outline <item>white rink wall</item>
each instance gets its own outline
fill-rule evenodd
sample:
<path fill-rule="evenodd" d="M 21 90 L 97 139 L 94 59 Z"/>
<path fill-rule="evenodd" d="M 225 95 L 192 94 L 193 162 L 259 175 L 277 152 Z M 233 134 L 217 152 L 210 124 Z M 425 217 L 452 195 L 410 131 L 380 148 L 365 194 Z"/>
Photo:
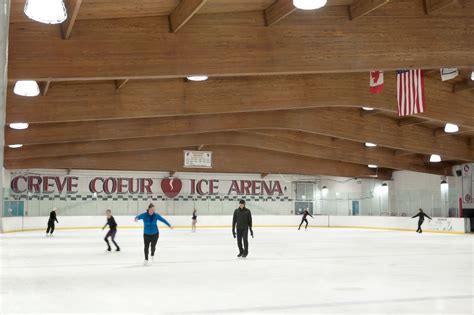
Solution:
<path fill-rule="evenodd" d="M 386 217 L 364 216 L 330 216 L 322 215 L 309 218 L 309 225 L 313 227 L 356 228 L 388 229 L 393 230 L 415 230 L 417 225 L 417 219 L 413 219 L 406 217 Z M 463 218 L 433 218 L 433 221 L 425 220 L 423 227 L 424 231 L 454 233 L 465 233 L 470 230 L 469 221 Z M 9 218 L 3 218 L 3 228 L 5 233 L 14 232 L 46 229 L 47 221 L 47 217 L 13 217 Z M 102 227 L 105 223 L 105 216 L 58 216 L 59 223 L 55 225 L 57 229 L 86 229 Z M 264 227 L 296 227 L 300 222 L 301 216 L 265 215 L 253 215 L 253 223 L 255 228 Z M 198 228 L 230 228 L 232 221 L 232 216 L 227 215 L 223 216 L 198 216 Z M 134 216 L 114 216 L 120 228 L 141 228 L 143 223 L 134 221 Z M 166 216 L 166 219 L 174 226 L 178 228 L 190 228 L 191 220 L 190 216 Z"/>

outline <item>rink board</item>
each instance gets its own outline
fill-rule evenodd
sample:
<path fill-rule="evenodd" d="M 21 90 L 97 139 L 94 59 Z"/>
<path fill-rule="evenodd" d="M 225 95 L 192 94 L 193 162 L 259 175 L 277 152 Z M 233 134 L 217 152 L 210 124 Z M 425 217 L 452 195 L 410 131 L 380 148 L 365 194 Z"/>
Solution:
<path fill-rule="evenodd" d="M 358 228 L 412 231 L 416 229 L 418 218 L 414 219 L 407 217 L 386 217 L 364 216 L 328 216 L 322 215 L 309 218 L 309 227 L 334 228 Z M 423 231 L 430 232 L 460 234 L 470 232 L 469 220 L 462 218 L 435 218 L 431 221 L 426 219 L 423 225 Z M 48 217 L 12 217 L 2 219 L 4 233 L 38 230 L 46 229 Z M 92 229 L 101 228 L 105 222 L 105 217 L 93 216 L 58 216 L 59 223 L 55 225 L 57 229 Z M 253 223 L 255 227 L 283 227 L 293 228 L 299 225 L 301 218 L 300 216 L 259 216 L 257 215 L 253 217 Z M 198 228 L 231 228 L 232 216 L 198 216 Z M 135 222 L 133 216 L 116 216 L 115 218 L 120 228 L 142 228 L 142 222 Z M 192 219 L 188 216 L 167 216 L 168 221 L 176 228 L 190 228 Z"/>

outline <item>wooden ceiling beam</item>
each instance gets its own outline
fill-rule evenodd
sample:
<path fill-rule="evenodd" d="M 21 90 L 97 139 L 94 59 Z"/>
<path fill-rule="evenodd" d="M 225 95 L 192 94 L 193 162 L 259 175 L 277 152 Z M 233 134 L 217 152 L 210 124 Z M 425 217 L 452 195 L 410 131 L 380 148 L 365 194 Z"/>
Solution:
<path fill-rule="evenodd" d="M 71 36 L 74 27 L 82 2 L 82 0 L 65 0 L 65 4 L 67 11 L 68 16 L 66 20 L 61 25 L 62 38 L 66 40 L 68 40 Z"/>
<path fill-rule="evenodd" d="M 122 88 L 128 83 L 129 79 L 125 79 L 123 80 L 116 80 L 114 81 L 115 83 L 116 90 L 120 90 Z"/>
<path fill-rule="evenodd" d="M 445 8 L 454 4 L 457 3 L 457 0 L 424 0 L 424 5 L 425 13 L 427 14 L 431 14 L 440 11 Z"/>
<path fill-rule="evenodd" d="M 199 10 L 205 4 L 207 0 L 181 0 L 180 2 L 173 12 L 169 15 L 169 26 L 170 32 L 175 33 L 183 27 Z"/>
<path fill-rule="evenodd" d="M 42 96 L 47 96 L 51 83 L 51 81 L 47 80 L 49 81 L 39 82 L 39 86 L 40 90 Z"/>
<path fill-rule="evenodd" d="M 14 95 L 11 86 L 7 93 L 6 123 L 17 121 L 26 121 L 30 123 L 41 123 L 86 120 L 118 119 L 224 113 L 229 113 L 321 107 L 356 107 L 369 106 L 381 111 L 397 112 L 396 97 L 396 80 L 395 75 L 386 74 L 384 94 L 371 95 L 367 85 L 367 73 L 350 73 L 348 74 L 320 74 L 230 78 L 215 78 L 208 81 L 199 83 L 173 79 L 169 80 L 132 80 L 127 83 L 127 88 L 117 93 L 115 84 L 111 81 L 84 83 L 59 82 L 47 98 L 27 98 Z M 469 128 L 474 128 L 474 104 L 468 93 L 453 94 L 449 86 L 438 80 L 425 80 L 425 99 L 430 109 L 416 117 L 407 118 L 402 123 L 428 119 L 444 123 L 449 122 Z M 450 110 L 446 111 L 446 104 L 450 104 Z"/>
<path fill-rule="evenodd" d="M 395 158 L 389 149 L 377 148 L 368 152 L 362 147 L 356 143 L 337 144 L 332 147 L 326 147 L 300 142 L 291 141 L 283 137 L 246 132 L 221 132 L 219 133 L 210 133 L 164 136 L 133 139 L 124 139 L 69 143 L 24 146 L 20 149 L 5 148 L 5 159 L 19 159 L 43 157 L 51 157 L 69 155 L 78 155 L 102 153 L 136 151 L 144 151 L 154 149 L 191 147 L 203 142 L 206 146 L 219 145 L 231 145 L 258 148 L 274 151 L 327 159 L 365 165 L 370 164 L 375 164 L 385 168 L 440 174 L 444 174 L 444 170 L 435 166 L 427 167 L 418 157 Z M 201 143 L 200 147 L 205 146 Z"/>
<path fill-rule="evenodd" d="M 371 12 L 388 3 L 391 0 L 355 0 L 349 7 L 349 16 L 351 20 L 355 20 L 370 13 Z"/>
<path fill-rule="evenodd" d="M 187 116 L 160 118 L 149 118 L 121 120 L 88 121 L 68 123 L 40 124 L 31 124 L 27 130 L 21 130 L 5 129 L 6 144 L 36 144 L 116 139 L 178 134 L 212 132 L 231 130 L 262 129 L 287 129 L 301 131 L 360 142 L 372 141 L 382 146 L 428 154 L 439 152 L 445 159 L 474 160 L 474 156 L 463 139 L 451 138 L 435 138 L 430 129 L 414 126 L 408 129 L 402 129 L 390 117 L 376 116 L 361 118 L 357 109 L 352 110 L 337 108 L 321 108 L 293 111 L 281 111 L 242 113 L 238 115 L 230 114 Z"/>
<path fill-rule="evenodd" d="M 370 116 L 376 115 L 381 113 L 382 111 L 383 110 L 376 109 L 368 111 L 361 108 L 360 111 L 360 115 L 361 117 Z"/>
<path fill-rule="evenodd" d="M 470 90 L 474 89 L 474 81 L 472 80 L 467 80 L 461 83 L 457 83 L 453 85 L 453 93 L 457 93 L 463 91 Z"/>
<path fill-rule="evenodd" d="M 398 124 L 398 126 L 403 127 L 417 125 L 428 122 L 424 119 L 422 119 L 415 117 L 406 117 L 404 118 L 399 118 L 397 122 Z"/>
<path fill-rule="evenodd" d="M 363 165 L 333 161 L 259 149 L 233 146 L 229 147 L 223 146 L 209 148 L 213 153 L 213 167 L 209 169 L 192 169 L 183 167 L 183 149 L 165 149 L 135 152 L 123 152 L 47 158 L 17 159 L 5 160 L 5 167 L 9 169 L 48 168 L 55 169 L 62 168 L 81 169 L 145 171 L 165 171 L 174 170 L 178 172 L 186 172 L 239 173 L 250 173 L 259 174 L 263 173 L 282 174 L 321 175 L 352 177 L 372 177 L 377 174 L 379 179 L 391 179 L 391 170 L 380 169 L 376 172 Z"/>
<path fill-rule="evenodd" d="M 414 152 L 402 150 L 395 150 L 394 152 L 394 156 L 405 156 L 417 154 Z"/>
<path fill-rule="evenodd" d="M 473 65 L 474 29 L 465 25 L 472 26 L 472 14 L 465 10 L 463 16 L 426 16 L 413 7 L 403 5 L 391 15 L 389 9 L 383 16 L 360 20 L 355 23 L 347 23 L 347 6 L 330 7 L 310 13 L 295 13 L 296 17 L 286 24 L 283 33 L 280 27 L 258 27 L 262 12 L 242 12 L 230 14 L 204 14 L 193 17 L 193 27 L 186 30 L 186 36 L 169 36 L 167 17 L 147 17 L 120 19 L 82 20 L 75 22 L 81 31 L 76 33 L 73 41 L 63 41 L 57 38 L 54 28 L 42 27 L 39 33 L 37 23 L 11 23 L 9 41 L 9 65 L 8 74 L 10 80 L 31 79 L 42 81 L 49 77 L 59 80 L 87 80 L 101 78 L 115 79 L 126 78 L 134 79 L 155 77 L 166 78 L 182 78 L 189 74 L 202 73 L 211 77 L 224 76 L 263 75 L 306 73 L 367 72 L 373 69 L 394 70 L 409 66 L 415 68 L 435 68 Z M 391 34 L 373 40 L 374 28 L 380 34 Z M 399 18 L 403 14 L 403 28 L 400 27 Z M 397 44 L 393 45 L 393 38 L 397 38 Z M 436 32 L 436 41 L 431 40 Z M 338 40 L 334 41 L 335 33 Z"/>
<path fill-rule="evenodd" d="M 266 26 L 270 26 L 280 21 L 292 13 L 297 9 L 293 4 L 293 0 L 276 0 L 274 3 L 264 10 L 265 24 Z"/>

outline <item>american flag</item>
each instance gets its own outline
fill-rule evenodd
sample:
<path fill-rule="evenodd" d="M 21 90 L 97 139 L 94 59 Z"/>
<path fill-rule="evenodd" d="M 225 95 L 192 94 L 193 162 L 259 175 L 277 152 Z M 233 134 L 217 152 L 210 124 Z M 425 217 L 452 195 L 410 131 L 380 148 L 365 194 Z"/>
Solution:
<path fill-rule="evenodd" d="M 398 111 L 399 116 L 405 116 L 412 115 L 424 112 L 425 107 L 424 86 L 424 81 L 422 69 L 416 69 L 414 70 L 397 70 L 397 89 Z"/>

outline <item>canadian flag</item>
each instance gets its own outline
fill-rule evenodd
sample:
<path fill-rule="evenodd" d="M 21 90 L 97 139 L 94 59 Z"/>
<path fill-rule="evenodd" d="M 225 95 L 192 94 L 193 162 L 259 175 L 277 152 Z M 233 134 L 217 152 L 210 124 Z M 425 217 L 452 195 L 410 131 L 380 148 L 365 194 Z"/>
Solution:
<path fill-rule="evenodd" d="M 381 93 L 383 89 L 384 85 L 384 82 L 383 71 L 371 71 L 370 74 L 370 92 L 373 94 Z"/>

